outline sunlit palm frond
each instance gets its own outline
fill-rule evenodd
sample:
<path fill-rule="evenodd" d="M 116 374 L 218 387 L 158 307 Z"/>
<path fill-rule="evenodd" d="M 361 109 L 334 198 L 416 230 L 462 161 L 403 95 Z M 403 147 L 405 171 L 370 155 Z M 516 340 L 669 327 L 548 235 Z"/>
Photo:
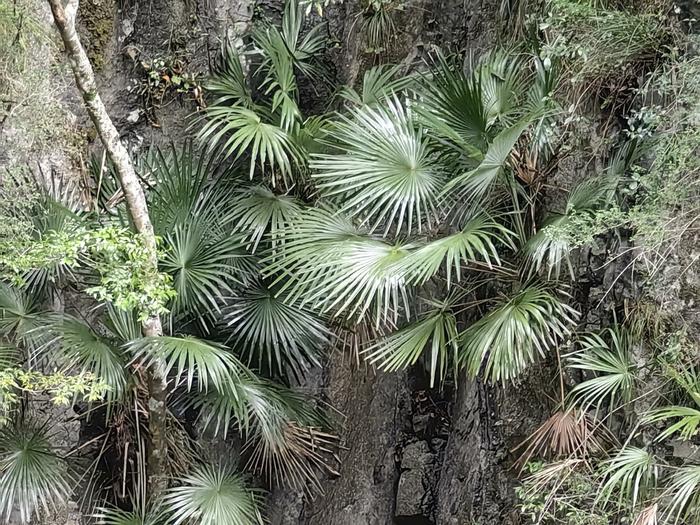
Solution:
<path fill-rule="evenodd" d="M 406 281 L 396 271 L 395 263 L 408 253 L 406 246 L 392 245 L 361 234 L 344 215 L 321 209 L 307 209 L 284 233 L 284 249 L 282 255 L 269 260 L 263 274 L 272 278 L 278 275 L 276 284 L 281 284 L 280 292 L 288 302 L 299 303 L 300 307 L 309 307 L 322 313 L 331 312 L 335 315 L 359 320 L 370 311 L 378 324 L 381 319 L 394 318 L 400 308 L 408 309 Z"/>
<path fill-rule="evenodd" d="M 656 485 L 659 479 L 660 471 L 659 464 L 655 457 L 646 450 L 630 446 L 626 446 L 620 450 L 616 456 L 603 463 L 603 475 L 607 478 L 595 500 L 605 506 L 614 494 L 618 495 L 618 508 L 622 507 L 623 503 L 628 502 L 631 508 L 635 508 Z"/>
<path fill-rule="evenodd" d="M 613 195 L 618 179 L 614 177 L 606 176 L 587 179 L 575 187 L 571 192 L 567 200 L 566 209 L 564 215 L 555 215 L 549 218 L 538 232 L 529 239 L 525 247 L 529 265 L 534 272 L 546 268 L 548 277 L 560 275 L 562 263 L 566 261 L 570 276 L 574 278 L 574 271 L 569 255 L 577 247 L 557 233 L 566 228 L 568 223 L 584 214 L 589 214 L 608 205 Z"/>
<path fill-rule="evenodd" d="M 273 247 L 282 240 L 282 234 L 284 230 L 300 212 L 301 208 L 300 204 L 291 196 L 275 194 L 267 188 L 260 186 L 256 186 L 242 191 L 234 200 L 232 204 L 233 222 L 235 231 L 242 233 L 249 243 L 249 248 L 252 253 L 256 251 L 261 240 L 266 233 Z"/>
<path fill-rule="evenodd" d="M 664 430 L 659 435 L 657 439 L 662 440 L 666 439 L 677 433 L 682 440 L 690 440 L 700 432 L 700 410 L 691 407 L 681 406 L 668 406 L 653 410 L 644 416 L 643 422 L 650 424 L 660 422 L 665 422 L 669 420 L 676 420 L 672 424 L 668 424 Z"/>
<path fill-rule="evenodd" d="M 0 371 L 9 368 L 13 368 L 18 367 L 21 361 L 20 358 L 20 353 L 17 348 L 9 346 L 0 345 Z"/>
<path fill-rule="evenodd" d="M 386 236 L 391 229 L 421 232 L 424 226 L 430 227 L 438 221 L 440 213 L 440 200 L 438 196 L 446 177 L 441 165 L 434 156 L 430 140 L 415 123 L 411 110 L 395 97 L 380 106 L 355 108 L 349 117 L 340 116 L 331 130 L 329 140 L 337 152 L 313 155 L 310 165 L 316 172 L 312 174 L 324 195 L 337 201 L 342 211 L 360 219 L 373 231 L 381 229 Z"/>
<path fill-rule="evenodd" d="M 505 381 L 513 379 L 548 349 L 562 341 L 570 333 L 570 329 L 578 313 L 542 285 L 532 285 L 522 289 L 512 297 L 505 300 L 464 331 L 460 338 L 460 360 L 472 376 L 476 376 L 483 367 L 484 376 L 492 381 Z"/>
<path fill-rule="evenodd" d="M 501 50 L 496 50 L 485 56 L 477 66 L 476 70 L 480 84 L 488 125 L 498 122 L 499 124 L 507 126 L 514 124 L 515 119 L 522 108 L 527 91 L 529 73 L 521 57 L 514 53 Z"/>
<path fill-rule="evenodd" d="M 668 501 L 668 508 L 667 515 L 674 525 L 682 523 L 696 523 L 700 516 L 700 465 L 694 465 L 688 464 L 677 469 L 673 475 L 664 493 Z"/>
<path fill-rule="evenodd" d="M 388 99 L 393 95 L 400 93 L 417 80 L 412 75 L 401 74 L 402 66 L 383 64 L 369 69 L 364 73 L 361 90 L 359 93 L 351 87 L 347 86 L 342 87 L 339 94 L 343 98 L 350 103 L 358 105 L 377 105 Z"/>
<path fill-rule="evenodd" d="M 631 400 L 634 388 L 636 368 L 633 363 L 629 350 L 629 336 L 622 328 L 611 328 L 606 330 L 601 334 L 593 334 L 582 337 L 580 350 L 568 356 L 568 367 L 581 370 L 596 372 L 598 376 L 576 385 L 572 391 L 572 395 L 580 401 L 583 410 L 587 410 L 592 406 L 600 407 L 602 402 L 607 398 L 613 407 L 617 399 L 626 403 Z"/>
<path fill-rule="evenodd" d="M 243 477 L 234 473 L 229 468 L 203 465 L 198 467 L 191 473 L 179 479 L 180 485 L 169 489 L 163 498 L 163 507 L 170 515 L 168 522 L 174 525 L 186 523 L 196 523 L 200 525 L 252 525 L 264 523 L 260 510 L 263 500 L 263 493 L 258 489 L 253 489 L 247 486 Z"/>
<path fill-rule="evenodd" d="M 296 68 L 304 74 L 314 79 L 320 79 L 321 70 L 317 63 L 319 57 L 326 45 L 326 37 L 323 33 L 324 25 L 320 24 L 316 25 L 309 30 L 302 32 L 302 28 L 305 21 L 304 6 L 297 0 L 291 0 L 286 3 L 282 19 L 281 33 L 284 44 L 290 55 Z"/>
<path fill-rule="evenodd" d="M 246 290 L 230 299 L 222 317 L 231 334 L 229 341 L 234 341 L 246 356 L 249 363 L 255 363 L 261 369 L 264 365 L 268 371 L 284 374 L 288 365 L 295 376 L 300 377 L 311 367 L 320 365 L 319 352 L 329 341 L 329 332 L 320 320 L 309 312 L 292 304 L 287 304 L 270 289 L 260 287 Z"/>
<path fill-rule="evenodd" d="M 253 100 L 250 88 L 242 65 L 240 53 L 232 43 L 228 42 L 222 51 L 220 63 L 216 66 L 213 76 L 207 80 L 206 89 L 216 97 L 212 104 L 218 105 L 229 104 L 240 105 L 247 108 L 253 108 Z"/>
<path fill-rule="evenodd" d="M 33 516 L 40 511 L 48 512 L 67 502 L 72 490 L 72 482 L 66 465 L 51 447 L 47 428 L 21 427 L 3 427 L 0 437 L 0 518 L 7 519 L 9 524 L 12 511 L 17 509 L 21 523 L 29 523 Z"/>
<path fill-rule="evenodd" d="M 299 153 L 289 133 L 271 121 L 267 110 L 259 106 L 249 109 L 238 106 L 210 105 L 206 110 L 206 119 L 198 134 L 199 142 L 208 146 L 210 152 L 219 146 L 226 158 L 240 159 L 245 153 L 250 155 L 249 175 L 252 180 L 257 165 L 262 170 L 269 169 L 274 173 L 277 169 L 288 184 L 291 180 L 293 166 L 299 163 Z M 276 177 L 271 177 L 274 185 Z"/>
<path fill-rule="evenodd" d="M 442 381 L 446 374 L 449 361 L 456 363 L 458 348 L 457 344 L 458 334 L 456 318 L 450 310 L 435 310 L 424 315 L 423 318 L 405 327 L 393 334 L 369 347 L 365 352 L 365 358 L 383 370 L 392 371 L 403 369 L 416 363 L 429 346 L 429 357 L 427 366 L 430 371 L 430 387 L 434 387 L 436 374 Z"/>
<path fill-rule="evenodd" d="M 484 215 L 480 215 L 469 220 L 459 232 L 440 239 L 436 239 L 418 247 L 397 264 L 400 273 L 413 285 L 422 285 L 437 273 L 444 264 L 448 289 L 454 280 L 460 282 L 463 267 L 474 261 L 483 261 L 490 269 L 495 264 L 500 266 L 500 260 L 497 249 L 497 245 L 511 245 L 510 238 L 513 234 L 506 228 L 494 220 Z"/>
<path fill-rule="evenodd" d="M 156 366 L 160 368 L 162 373 L 167 376 L 173 371 L 175 386 L 185 383 L 188 390 L 192 389 L 196 378 L 199 391 L 207 391 L 211 387 L 222 389 L 226 383 L 240 381 L 240 376 L 247 374 L 247 369 L 224 346 L 187 336 L 182 337 L 163 336 L 159 337 L 146 337 L 131 342 L 126 346 L 134 354 L 134 360 L 142 361 L 146 367 Z"/>

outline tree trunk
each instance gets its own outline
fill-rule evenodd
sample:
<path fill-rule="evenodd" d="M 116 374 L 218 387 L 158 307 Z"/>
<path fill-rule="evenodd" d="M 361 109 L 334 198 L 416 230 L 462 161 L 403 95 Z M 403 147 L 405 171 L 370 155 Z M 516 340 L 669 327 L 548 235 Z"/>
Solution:
<path fill-rule="evenodd" d="M 145 195 L 135 171 L 128 152 L 122 143 L 117 130 L 109 116 L 97 90 L 94 72 L 77 33 L 75 23 L 79 0 L 69 0 L 65 8 L 60 0 L 48 0 L 57 27 L 63 40 L 68 58 L 87 111 L 116 170 L 126 199 L 128 209 L 136 230 L 142 237 L 148 250 L 150 262 L 154 273 L 158 271 L 157 247 L 152 224 L 149 215 Z M 151 439 L 147 462 L 149 495 L 154 496 L 162 492 L 166 486 L 167 480 L 163 475 L 167 445 L 165 431 L 167 410 L 166 401 L 167 392 L 165 380 L 155 367 L 149 373 L 148 383 L 149 391 L 149 428 Z M 152 316 L 143 322 L 142 329 L 145 336 L 158 336 L 162 334 L 161 319 L 157 316 Z"/>

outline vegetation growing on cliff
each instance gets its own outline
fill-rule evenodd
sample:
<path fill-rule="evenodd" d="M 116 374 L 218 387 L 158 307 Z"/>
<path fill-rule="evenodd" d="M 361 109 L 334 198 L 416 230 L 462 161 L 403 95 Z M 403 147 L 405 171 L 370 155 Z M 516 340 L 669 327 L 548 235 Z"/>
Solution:
<path fill-rule="evenodd" d="M 518 491 L 522 518 L 533 523 L 695 523 L 700 517 L 700 467 L 697 461 L 672 459 L 664 451 L 676 440 L 696 442 L 700 425 L 698 346 L 681 315 L 656 316 L 643 306 L 659 298 L 647 287 L 634 305 L 620 305 L 592 332 L 577 329 L 581 318 L 575 302 L 578 251 L 607 237 L 626 235 L 633 244 L 627 266 L 613 284 L 632 267 L 651 281 L 680 246 L 693 241 L 698 219 L 698 62 L 686 52 L 669 14 L 650 7 L 622 7 L 613 2 L 551 0 L 542 11 L 509 4 L 509 12 L 531 12 L 529 41 L 485 54 L 465 67 L 463 57 L 432 50 L 412 76 L 384 64 L 365 71 L 362 86 L 344 86 L 332 112 L 308 115 L 300 108 L 301 85 L 326 78 L 319 56 L 327 45 L 321 29 L 304 26 L 305 7 L 288 1 L 280 24 L 259 23 L 243 50 L 226 45 L 207 85 L 207 105 L 191 122 L 191 141 L 143 153 L 136 161 L 155 235 L 160 239 L 157 271 L 150 267 L 109 161 L 95 162 L 88 194 L 67 206 L 64 192 L 24 192 L 19 185 L 3 185 L 0 231 L 0 393 L 7 415 L 0 445 L 0 520 L 18 509 L 23 523 L 68 499 L 76 481 L 89 488 L 80 502 L 101 524 L 262 524 L 264 487 L 287 483 L 312 493 L 323 489 L 322 476 L 333 475 L 337 440 L 330 409 L 292 388 L 337 347 L 351 346 L 359 358 L 387 372 L 420 366 L 437 390 L 453 380 L 478 378 L 505 388 L 539 363 L 557 361 L 557 378 L 552 411 L 523 444 L 519 465 L 527 475 Z M 543 211 L 543 197 L 559 164 L 576 140 L 573 122 L 590 102 L 619 113 L 621 128 L 605 169 L 569 188 L 559 213 Z M 75 394 L 83 420 L 104 422 L 95 463 L 78 471 L 52 448 L 50 427 L 30 420 L 29 397 L 41 389 L 63 402 Z M 169 486 L 161 497 L 148 499 L 146 455 L 151 443 L 148 370 L 167 378 L 165 470 Z M 370 48 L 379 58 L 393 28 L 390 11 L 400 4 L 374 2 L 363 15 Z M 205 457 L 192 436 L 239 437 L 242 455 L 218 464 Z M 163 317 L 164 335 L 143 334 L 139 321 L 154 315 Z M 76 304 L 54 309 L 51 303 L 66 296 Z M 691 271 L 698 257 L 692 253 L 683 272 Z"/>

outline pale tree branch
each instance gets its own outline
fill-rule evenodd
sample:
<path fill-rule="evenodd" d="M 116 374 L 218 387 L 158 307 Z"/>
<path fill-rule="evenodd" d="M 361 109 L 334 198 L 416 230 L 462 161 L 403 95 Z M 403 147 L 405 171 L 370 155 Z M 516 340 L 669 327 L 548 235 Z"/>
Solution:
<path fill-rule="evenodd" d="M 158 270 L 157 247 L 153 228 L 148 211 L 145 195 L 128 152 L 99 95 L 93 69 L 77 33 L 75 22 L 80 0 L 68 0 L 65 8 L 61 0 L 48 0 L 56 26 L 63 40 L 68 59 L 74 74 L 77 87 L 81 95 L 88 113 L 115 168 L 125 196 L 128 209 L 136 231 L 141 235 L 149 252 L 149 257 L 154 275 Z M 165 433 L 167 412 L 167 396 L 166 381 L 155 368 L 149 372 L 149 427 L 151 442 L 148 453 L 148 485 L 151 496 L 158 496 L 166 487 L 167 481 L 163 475 L 167 444 Z M 162 334 L 161 319 L 157 316 L 150 316 L 143 324 L 143 333 L 147 336 L 158 336 Z"/>

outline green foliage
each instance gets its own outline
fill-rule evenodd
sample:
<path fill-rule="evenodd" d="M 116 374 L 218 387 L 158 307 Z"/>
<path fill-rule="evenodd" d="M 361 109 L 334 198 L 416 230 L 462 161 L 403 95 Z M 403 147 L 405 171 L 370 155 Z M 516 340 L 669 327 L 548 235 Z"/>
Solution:
<path fill-rule="evenodd" d="M 50 445 L 50 436 L 46 428 L 22 427 L 4 427 L 0 437 L 0 518 L 9 520 L 13 507 L 18 510 L 21 523 L 28 523 L 39 511 L 47 512 L 66 502 L 71 492 L 72 482 L 64 463 Z"/>
<path fill-rule="evenodd" d="M 618 495 L 618 508 L 622 507 L 624 503 L 629 503 L 632 509 L 645 500 L 646 496 L 654 489 L 658 481 L 660 468 L 655 457 L 646 450 L 630 446 L 627 446 L 619 451 L 616 456 L 602 464 L 603 472 L 606 479 L 597 498 L 598 502 L 604 505 L 611 499 L 614 494 Z"/>
<path fill-rule="evenodd" d="M 224 523 L 234 525 L 247 525 L 262 524 L 263 520 L 259 508 L 262 502 L 262 495 L 260 491 L 247 488 L 242 477 L 225 468 L 203 465 L 179 480 L 182 485 L 171 488 L 165 496 L 163 506 L 172 515 L 168 522 L 174 525 L 193 522 L 203 525 L 216 525 Z"/>
<path fill-rule="evenodd" d="M 535 284 L 522 289 L 509 298 L 502 300 L 500 304 L 470 326 L 460 335 L 460 360 L 472 376 L 476 376 L 483 367 L 483 373 L 491 382 L 512 380 L 540 355 L 544 355 L 546 350 L 561 342 L 567 337 L 578 314 L 545 287 Z"/>
<path fill-rule="evenodd" d="M 630 351 L 630 337 L 626 332 L 617 328 L 606 329 L 602 334 L 592 334 L 581 339 L 581 346 L 580 350 L 568 356 L 567 367 L 598 373 L 596 377 L 584 381 L 576 385 L 570 394 L 581 403 L 583 411 L 587 410 L 592 406 L 600 408 L 602 402 L 607 399 L 611 407 L 616 407 L 620 403 L 629 403 L 633 395 L 636 376 L 636 368 L 632 362 Z"/>

